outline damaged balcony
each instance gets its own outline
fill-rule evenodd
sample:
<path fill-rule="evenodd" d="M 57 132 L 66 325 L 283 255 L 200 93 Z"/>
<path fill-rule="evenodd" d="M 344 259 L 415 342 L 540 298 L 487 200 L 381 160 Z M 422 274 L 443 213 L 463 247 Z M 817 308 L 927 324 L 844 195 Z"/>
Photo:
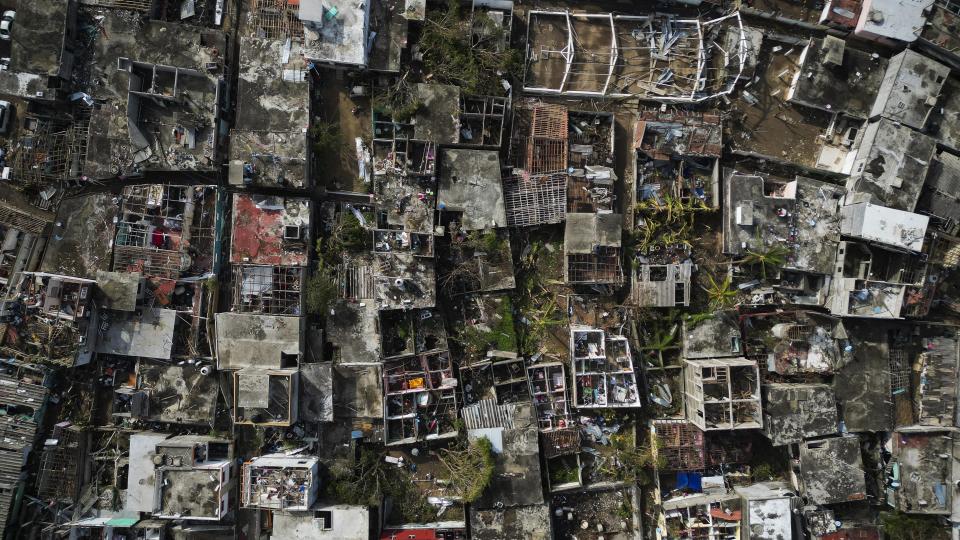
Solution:
<path fill-rule="evenodd" d="M 761 408 L 760 383 L 759 371 L 756 362 L 742 358 L 727 358 L 729 359 L 684 360 L 684 384 L 685 400 L 688 420 L 704 431 L 730 429 L 755 429 L 763 427 Z"/>
<path fill-rule="evenodd" d="M 643 402 L 639 392 L 628 340 L 622 336 L 609 336 L 602 330 L 586 327 L 572 326 L 570 337 L 570 346 L 574 387 L 574 405 L 579 408 L 601 408 L 640 407 Z"/>
<path fill-rule="evenodd" d="M 461 380 L 464 386 L 464 404 L 472 404 L 485 399 L 494 399 L 498 404 L 519 403 L 527 401 L 530 397 L 527 377 L 525 372 L 524 359 L 511 352 L 489 350 L 486 359 L 466 365 L 462 365 L 459 370 Z"/>
<path fill-rule="evenodd" d="M 409 253 L 419 257 L 434 257 L 434 234 L 414 232 L 410 233 L 401 230 L 391 229 L 375 229 L 373 233 L 374 253 Z"/>
<path fill-rule="evenodd" d="M 436 277 L 433 261 L 415 257 L 409 254 L 394 253 L 396 254 L 377 254 L 374 261 L 374 297 L 380 310 L 427 308 L 433 307 L 436 302 Z"/>
<path fill-rule="evenodd" d="M 738 495 L 715 494 L 711 495 L 694 495 L 664 502 L 663 506 L 664 528 L 658 528 L 658 539 L 680 538 L 687 535 L 692 538 L 739 538 L 742 520 L 741 499 Z"/>
<path fill-rule="evenodd" d="M 374 116 L 372 148 L 373 174 L 376 179 L 386 176 L 409 177 L 432 177 L 436 171 L 437 148 L 434 142 L 415 139 L 415 126 L 409 123 L 396 121 L 388 115 L 379 113 Z"/>
<path fill-rule="evenodd" d="M 6 156 L 6 162 L 11 169 L 10 179 L 17 188 L 22 190 L 28 188 L 37 195 L 31 197 L 30 203 L 45 211 L 54 208 L 63 194 L 61 182 L 81 176 L 81 166 L 86 161 L 90 115 L 88 110 L 79 107 L 68 114 L 36 113 L 26 113 L 19 139 Z"/>
<path fill-rule="evenodd" d="M 320 481 L 317 457 L 279 454 L 256 457 L 243 464 L 241 487 L 241 500 L 243 507 L 291 512 L 309 510 L 316 500 Z"/>
<path fill-rule="evenodd" d="M 220 101 L 220 80 L 193 69 L 141 62 L 120 56 L 118 60 L 119 70 L 127 72 L 129 79 L 127 114 L 132 160 L 139 167 L 166 170 L 214 170 L 217 145 L 217 124 Z"/>
<path fill-rule="evenodd" d="M 841 364 L 842 355 L 836 334 L 838 330 L 838 320 L 828 315 L 812 312 L 795 311 L 750 315 L 743 319 L 745 356 L 764 363 L 767 372 L 782 375 L 789 375 L 810 373 L 831 374 Z"/>
<path fill-rule="evenodd" d="M 296 369 L 264 370 L 253 368 L 244 368 L 233 373 L 233 394 L 234 423 L 240 424 L 286 427 L 297 421 L 299 373 Z"/>
<path fill-rule="evenodd" d="M 460 100 L 459 129 L 459 138 L 461 144 L 484 147 L 499 148 L 503 140 L 503 133 L 506 116 L 509 105 L 508 98 L 489 96 L 479 96 L 461 95 Z"/>
<path fill-rule="evenodd" d="M 384 311 L 380 313 L 379 322 L 382 358 L 386 360 L 400 358 L 408 356 L 442 352 L 447 350 L 447 338 L 443 318 L 438 311 L 427 309 L 406 311 Z"/>
<path fill-rule="evenodd" d="M 715 112 L 703 113 L 675 110 L 664 112 L 648 109 L 641 112 L 635 128 L 634 139 L 636 154 L 636 184 L 638 200 L 656 199 L 662 203 L 666 196 L 686 202 L 697 202 L 709 208 L 715 208 L 720 204 L 719 161 L 722 151 L 722 125 L 721 116 Z"/>
<path fill-rule="evenodd" d="M 564 252 L 566 260 L 565 271 L 566 282 L 570 284 L 595 284 L 618 285 L 623 282 L 621 259 L 621 232 L 622 216 L 618 214 L 589 214 L 568 214 L 566 223 L 564 239 Z"/>
<path fill-rule="evenodd" d="M 457 383 L 448 353 L 440 352 L 385 362 L 383 368 L 385 443 L 389 445 L 409 444 L 424 440 L 450 439 L 456 436 L 457 432 L 454 423 L 457 417 Z"/>
<path fill-rule="evenodd" d="M 567 428 L 571 422 L 570 404 L 567 392 L 567 382 L 564 365 L 558 362 L 549 362 L 532 365 L 528 368 L 529 390 L 535 406 L 540 430 L 545 431 L 561 430 Z"/>
<path fill-rule="evenodd" d="M 215 271 L 217 263 L 217 251 L 215 245 L 223 225 L 220 217 L 223 207 L 220 190 L 214 186 L 199 186 L 152 184 L 126 187 L 123 192 L 115 242 L 113 267 L 114 271 L 139 272 L 147 276 L 174 280 L 202 275 Z"/>

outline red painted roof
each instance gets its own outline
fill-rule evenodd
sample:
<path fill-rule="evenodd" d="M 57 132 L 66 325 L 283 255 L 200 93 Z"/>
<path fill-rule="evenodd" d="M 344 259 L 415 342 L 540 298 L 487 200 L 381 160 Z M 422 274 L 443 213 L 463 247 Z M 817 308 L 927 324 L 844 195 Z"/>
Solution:
<path fill-rule="evenodd" d="M 277 209 L 273 207 L 261 208 L 252 196 L 244 194 L 235 194 L 233 201 L 231 263 L 242 264 L 256 264 L 276 266 L 301 266 L 307 263 L 307 249 L 289 249 L 284 244 L 284 209 Z"/>
<path fill-rule="evenodd" d="M 859 528 L 842 529 L 836 532 L 823 535 L 817 537 L 821 540 L 879 540 L 880 537 L 878 529 L 873 527 L 863 527 Z"/>

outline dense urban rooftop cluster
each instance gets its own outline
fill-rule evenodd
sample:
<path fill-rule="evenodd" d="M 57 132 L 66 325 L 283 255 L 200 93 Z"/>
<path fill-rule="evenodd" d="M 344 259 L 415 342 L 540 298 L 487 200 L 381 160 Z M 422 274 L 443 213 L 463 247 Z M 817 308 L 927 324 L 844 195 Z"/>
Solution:
<path fill-rule="evenodd" d="M 950 0 L 669 0 L 662 2 L 541 0 L 0 0 L 0 537 L 42 539 L 641 540 L 944 539 L 960 535 L 960 7 Z"/>

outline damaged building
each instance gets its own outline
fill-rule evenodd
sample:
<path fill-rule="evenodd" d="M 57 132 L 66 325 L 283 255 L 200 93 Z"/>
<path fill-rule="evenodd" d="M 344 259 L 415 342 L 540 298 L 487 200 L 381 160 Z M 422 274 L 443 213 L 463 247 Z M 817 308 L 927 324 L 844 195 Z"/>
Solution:
<path fill-rule="evenodd" d="M 239 423 L 265 424 L 286 426 L 296 422 L 298 413 L 299 381 L 299 367 L 303 353 L 303 321 L 299 318 L 254 314 L 220 313 L 216 316 L 218 369 L 227 371 L 231 374 L 234 420 Z"/>
<path fill-rule="evenodd" d="M 449 353 L 444 351 L 385 362 L 383 366 L 383 407 L 385 431 L 384 438 L 386 444 L 408 444 L 423 440 L 449 439 L 457 435 L 455 423 L 457 416 L 458 388 Z"/>
<path fill-rule="evenodd" d="M 570 326 L 570 344 L 573 385 L 573 404 L 579 408 L 640 407 L 642 402 L 637 383 L 637 378 L 634 368 L 633 359 L 627 339 L 622 336 L 609 335 L 601 329 L 579 326 Z"/>
<path fill-rule="evenodd" d="M 923 249 L 929 218 L 922 215 L 868 203 L 858 203 L 841 207 L 841 234 L 870 243 L 866 245 L 847 241 L 841 242 L 838 252 L 835 274 L 827 305 L 833 314 L 844 316 L 899 318 L 909 316 L 923 316 L 929 309 L 930 292 L 926 279 L 926 264 L 914 255 Z"/>
<path fill-rule="evenodd" d="M 936 149 L 935 140 L 931 137 L 888 119 L 883 118 L 866 126 L 854 163 L 853 170 L 847 182 L 847 189 L 854 193 L 853 202 L 867 202 L 909 212 L 913 211 L 917 203 L 923 183 L 917 180 L 925 178 Z"/>
<path fill-rule="evenodd" d="M 918 427 L 899 429 L 891 435 L 892 457 L 887 467 L 886 498 L 888 505 L 902 512 L 922 514 L 949 515 L 953 510 L 954 491 L 950 485 L 955 483 L 955 472 L 958 465 L 954 449 L 956 430 L 952 428 L 930 428 Z"/>
<path fill-rule="evenodd" d="M 832 387 L 826 384 L 809 384 L 772 383 L 764 385 L 762 389 L 764 400 L 763 412 L 764 418 L 764 432 L 774 445 L 781 445 L 798 443 L 806 439 L 836 434 L 838 430 L 837 406 Z"/>
<path fill-rule="evenodd" d="M 687 19 L 659 13 L 648 16 L 636 16 L 607 13 L 578 13 L 530 10 L 527 17 L 526 70 L 523 87 L 524 92 L 579 97 L 629 98 L 638 96 L 649 100 L 669 102 L 699 102 L 730 93 L 742 73 L 746 58 L 742 23 L 737 12 L 712 20 Z M 725 50 L 715 43 L 724 32 L 742 36 L 733 40 L 732 50 Z M 707 77 L 708 69 L 715 69 Z"/>
<path fill-rule="evenodd" d="M 663 112 L 648 109 L 642 111 L 637 121 L 634 136 L 634 142 L 637 159 L 637 180 L 638 200 L 654 199 L 662 202 L 664 198 L 668 198 L 701 203 L 707 207 L 713 208 L 719 206 L 720 180 L 719 158 L 722 152 L 722 125 L 721 116 L 715 112 L 699 113 L 682 110 Z"/>
<path fill-rule="evenodd" d="M 207 521 L 219 521 L 238 506 L 232 487 L 236 485 L 236 468 L 233 442 L 215 437 L 183 435 L 175 436 L 161 433 L 143 432 L 130 435 L 128 488 L 123 508 L 128 511 L 142 512 L 161 519 L 185 519 Z"/>
<path fill-rule="evenodd" d="M 117 12 L 109 11 L 101 23 L 104 30 L 96 40 L 90 72 L 92 99 L 101 101 L 90 111 L 89 132 L 82 174 L 92 179 L 144 174 L 151 171 L 216 171 L 220 163 L 220 113 L 223 103 L 223 56 L 226 50 L 226 35 L 220 30 L 206 29 L 199 32 L 179 32 L 177 24 L 151 20 L 141 28 L 131 27 Z"/>
<path fill-rule="evenodd" d="M 294 188 L 307 188 L 310 184 L 309 166 L 310 162 L 308 138 L 311 78 L 305 61 L 301 42 L 242 37 L 240 41 L 240 60 L 237 93 L 237 119 L 230 132 L 230 156 L 229 181 L 230 185 L 286 186 Z"/>
<path fill-rule="evenodd" d="M 317 498 L 319 484 L 318 467 L 319 460 L 315 457 L 279 454 L 259 456 L 243 464 L 241 476 L 241 502 L 246 507 L 279 510 L 290 512 L 311 510 Z"/>
<path fill-rule="evenodd" d="M 842 436 L 800 443 L 800 475 L 804 493 L 809 500 L 817 504 L 825 505 L 866 499 L 866 487 L 859 438 L 855 436 Z"/>
<path fill-rule="evenodd" d="M 687 419 L 702 430 L 741 429 L 755 429 L 763 427 L 763 420 L 760 390 L 760 380 L 758 367 L 755 361 L 742 358 L 729 358 L 684 360 L 683 374 L 684 378 L 684 391 Z"/>
<path fill-rule="evenodd" d="M 790 180 L 726 170 L 724 176 L 723 251 L 742 258 L 750 253 L 765 253 L 776 245 L 786 249 L 783 270 L 775 269 L 781 279 L 775 288 L 791 303 L 821 305 L 827 290 L 841 231 L 841 224 L 837 215 L 844 192 L 837 186 L 800 176 Z"/>
<path fill-rule="evenodd" d="M 610 213 L 579 213 L 567 215 L 564 238 L 564 253 L 566 260 L 564 276 L 568 284 L 588 284 L 619 285 L 623 280 L 621 261 L 622 231 L 622 215 Z"/>
<path fill-rule="evenodd" d="M 509 162 L 513 169 L 503 179 L 504 202 L 508 226 L 514 227 L 563 222 L 567 215 L 569 177 L 567 173 L 569 145 L 569 112 L 567 107 L 557 104 L 535 103 L 523 103 L 514 110 Z"/>

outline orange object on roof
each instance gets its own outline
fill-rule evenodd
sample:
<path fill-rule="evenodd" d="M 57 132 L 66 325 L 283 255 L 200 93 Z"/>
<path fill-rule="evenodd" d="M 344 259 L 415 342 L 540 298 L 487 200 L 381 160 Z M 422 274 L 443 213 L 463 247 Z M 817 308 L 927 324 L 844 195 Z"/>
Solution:
<path fill-rule="evenodd" d="M 733 511 L 728 513 L 723 510 L 719 508 L 710 508 L 710 514 L 714 519 L 718 519 L 726 521 L 741 521 L 741 511 Z"/>
<path fill-rule="evenodd" d="M 300 0 L 287 0 L 287 5 L 290 6 L 299 6 L 300 4 Z"/>

